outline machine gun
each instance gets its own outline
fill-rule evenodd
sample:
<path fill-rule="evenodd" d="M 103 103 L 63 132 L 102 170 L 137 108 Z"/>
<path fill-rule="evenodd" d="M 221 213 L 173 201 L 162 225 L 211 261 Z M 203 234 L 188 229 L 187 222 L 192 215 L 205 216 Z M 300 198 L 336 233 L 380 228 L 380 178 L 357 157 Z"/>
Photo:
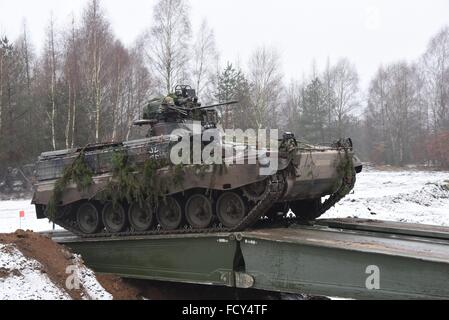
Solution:
<path fill-rule="evenodd" d="M 139 126 L 146 125 L 153 125 L 161 121 L 170 123 L 177 122 L 183 122 L 187 120 L 192 120 L 201 121 L 204 127 L 214 127 L 218 121 L 217 111 L 214 108 L 223 106 L 234 105 L 238 103 L 238 101 L 232 101 L 203 106 L 199 102 L 194 89 L 187 85 L 178 85 L 175 89 L 175 93 L 168 96 L 162 99 L 156 99 L 151 101 L 145 109 L 143 120 L 137 120 L 134 124 Z"/>
<path fill-rule="evenodd" d="M 210 109 L 223 106 L 234 105 L 239 103 L 239 101 L 230 101 L 228 102 L 220 103 L 211 105 L 194 107 L 193 108 L 179 107 L 178 108 L 183 111 L 194 111 L 201 110 Z"/>
<path fill-rule="evenodd" d="M 229 105 L 233 105 L 238 103 L 238 101 L 232 101 L 221 103 L 211 105 L 203 106 L 198 102 L 198 98 L 196 95 L 196 91 L 187 85 L 178 85 L 175 89 L 175 97 L 176 95 L 175 101 L 176 109 L 183 111 L 188 112 L 207 109 L 211 109 L 217 107 Z"/>

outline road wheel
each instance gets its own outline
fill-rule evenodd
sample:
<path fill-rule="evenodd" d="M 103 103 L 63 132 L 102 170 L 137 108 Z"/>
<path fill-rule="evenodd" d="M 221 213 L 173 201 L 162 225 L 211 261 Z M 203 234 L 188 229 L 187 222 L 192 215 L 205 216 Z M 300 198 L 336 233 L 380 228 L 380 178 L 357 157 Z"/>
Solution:
<path fill-rule="evenodd" d="M 219 220 L 225 227 L 230 228 L 236 227 L 246 215 L 246 207 L 244 202 L 242 198 L 239 194 L 232 192 L 226 192 L 221 195 L 217 200 L 216 209 L 217 216 Z"/>
<path fill-rule="evenodd" d="M 114 205 L 112 202 L 108 202 L 104 207 L 102 213 L 102 217 L 103 223 L 107 231 L 111 233 L 117 233 L 122 231 L 126 228 L 127 224 L 127 219 L 126 212 L 122 205 L 123 204 L 118 203 Z"/>
<path fill-rule="evenodd" d="M 149 230 L 153 226 L 154 218 L 154 212 L 150 205 L 146 204 L 142 207 L 137 203 L 134 203 L 129 207 L 128 216 L 129 221 L 134 230 L 138 232 L 143 232 Z"/>
<path fill-rule="evenodd" d="M 195 229 L 201 229 L 209 227 L 212 221 L 213 217 L 212 205 L 210 199 L 203 195 L 199 194 L 195 194 L 189 198 L 186 204 L 185 208 L 185 212 L 186 218 L 189 224 Z"/>
<path fill-rule="evenodd" d="M 167 230 L 174 230 L 178 229 L 181 225 L 183 216 L 182 215 L 182 211 L 181 206 L 178 201 L 173 197 L 168 197 L 164 200 L 160 201 L 157 211 L 157 219 L 162 229 Z"/>
<path fill-rule="evenodd" d="M 98 206 L 91 202 L 85 202 L 78 208 L 76 216 L 78 224 L 81 231 L 85 234 L 94 234 L 100 231 L 103 227 Z"/>

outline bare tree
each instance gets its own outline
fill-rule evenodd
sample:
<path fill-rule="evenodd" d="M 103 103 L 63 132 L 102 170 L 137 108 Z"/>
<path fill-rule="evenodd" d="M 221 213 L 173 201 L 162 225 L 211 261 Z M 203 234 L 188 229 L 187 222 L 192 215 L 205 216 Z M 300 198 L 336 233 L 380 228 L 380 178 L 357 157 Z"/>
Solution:
<path fill-rule="evenodd" d="M 427 92 L 429 99 L 428 103 L 433 116 L 433 124 L 435 131 L 449 128 L 449 52 L 449 27 L 445 27 L 430 41 L 428 48 L 422 59 L 422 64 L 425 75 Z"/>
<path fill-rule="evenodd" d="M 211 91 L 211 85 L 210 77 L 214 75 L 215 66 L 218 56 L 216 49 L 214 32 L 208 25 L 207 21 L 203 20 L 197 33 L 193 49 L 193 78 L 199 97 L 204 93 Z"/>
<path fill-rule="evenodd" d="M 57 57 L 55 41 L 55 37 L 54 20 L 53 14 L 51 14 L 50 20 L 47 32 L 47 40 L 46 47 L 45 60 L 46 70 L 48 71 L 50 79 L 49 84 L 49 88 L 50 110 L 47 114 L 50 122 L 51 138 L 51 145 L 54 151 L 56 148 L 56 115 L 57 111 L 56 92 L 56 86 L 57 78 L 56 80 Z"/>
<path fill-rule="evenodd" d="M 3 103 L 2 105 L 3 99 L 3 65 L 6 54 L 7 48 L 7 40 L 5 37 L 4 39 L 0 38 L 0 139 L 1 137 L 2 131 L 2 127 Z"/>
<path fill-rule="evenodd" d="M 94 138 L 96 143 L 100 142 L 101 134 L 100 130 L 102 123 L 101 119 L 103 111 L 103 103 L 108 85 L 107 85 L 110 80 L 109 75 L 111 64 L 111 47 L 113 43 L 113 36 L 110 30 L 110 26 L 100 5 L 99 0 L 91 0 L 84 13 L 83 19 L 82 36 L 86 46 L 85 51 L 85 65 L 88 67 L 84 74 L 89 78 L 86 79 L 89 84 L 89 89 L 91 101 L 94 108 L 93 112 L 94 116 Z"/>
<path fill-rule="evenodd" d="M 34 161 L 38 153 L 63 146 L 68 148 L 105 139 L 121 140 L 129 136 L 132 123 L 142 112 L 142 108 L 151 93 L 155 92 L 154 83 L 146 66 L 142 46 L 128 49 L 115 40 L 106 17 L 99 4 L 99 0 L 91 0 L 84 11 L 80 26 L 71 18 L 64 29 L 58 29 L 52 16 L 49 24 L 43 50 L 35 60 L 31 39 L 25 25 L 23 33 L 14 42 L 13 47 L 6 38 L 0 38 L 0 171 L 8 166 Z"/>
<path fill-rule="evenodd" d="M 302 99 L 303 95 L 303 85 L 298 81 L 292 80 L 288 86 L 285 91 L 285 100 L 283 106 L 283 115 L 282 119 L 286 130 L 293 132 L 299 137 L 300 130 L 299 126 L 302 114 L 303 109 L 303 103 Z"/>
<path fill-rule="evenodd" d="M 11 45 L 6 37 L 2 37 L 4 38 L 0 38 L 0 135 L 1 137 L 3 126 L 2 128 L 3 122 L 3 89 L 4 69 L 4 65 L 5 61 L 12 51 L 12 45 Z"/>
<path fill-rule="evenodd" d="M 254 122 L 259 129 L 265 126 L 276 126 L 278 108 L 283 87 L 282 81 L 283 77 L 281 70 L 280 57 L 277 51 L 273 48 L 262 47 L 254 51 L 250 59 L 248 68 L 250 72 L 248 76 L 252 94 L 252 102 Z"/>
<path fill-rule="evenodd" d="M 19 68 L 22 75 L 20 77 L 20 87 L 16 88 L 17 100 L 17 105 L 14 107 L 18 114 L 16 117 L 20 117 L 22 121 L 16 121 L 17 125 L 23 126 L 28 129 L 23 132 L 25 139 L 24 147 L 27 149 L 27 152 L 33 152 L 36 148 L 39 135 L 35 135 L 39 131 L 37 123 L 45 123 L 46 119 L 37 110 L 38 107 L 33 98 L 34 93 L 32 84 L 35 76 L 35 64 L 36 60 L 35 53 L 27 25 L 25 19 L 23 23 L 21 35 L 16 39 L 15 44 L 17 56 L 17 65 Z"/>
<path fill-rule="evenodd" d="M 79 37 L 79 32 L 77 29 L 74 15 L 72 15 L 70 30 L 67 33 L 65 37 L 65 48 L 64 75 L 66 84 L 68 100 L 67 103 L 67 115 L 65 131 L 65 142 L 66 148 L 73 148 L 75 143 L 75 135 L 78 95 L 81 86 L 80 79 L 80 47 L 81 45 Z"/>
<path fill-rule="evenodd" d="M 23 25 L 23 29 L 21 41 L 22 50 L 21 51 L 23 55 L 23 59 L 25 64 L 25 70 L 26 74 L 27 86 L 28 94 L 31 94 L 31 67 L 30 62 L 32 58 L 31 55 L 31 50 L 29 41 L 28 36 L 28 30 L 26 21 L 24 19 Z"/>
<path fill-rule="evenodd" d="M 415 65 L 410 65 L 404 62 L 394 64 L 390 65 L 385 68 L 380 68 L 370 87 L 367 114 L 367 119 L 370 125 L 370 137 L 374 143 L 381 147 L 381 153 L 380 158 L 390 164 L 403 165 L 412 160 L 413 143 L 421 135 L 422 123 L 419 123 L 422 112 L 420 98 L 420 93 L 421 87 L 418 73 Z M 375 150 L 379 148 L 372 148 Z"/>
<path fill-rule="evenodd" d="M 337 136 L 341 137 L 345 134 L 344 129 L 344 124 L 345 118 L 353 111 L 355 107 L 359 105 L 358 92 L 359 94 L 359 78 L 355 66 L 350 63 L 348 59 L 340 59 L 337 63 L 331 70 L 333 80 L 334 92 L 335 95 L 334 112 L 336 119 Z"/>
<path fill-rule="evenodd" d="M 326 67 L 322 76 L 322 80 L 325 90 L 325 96 L 324 100 L 327 116 L 326 122 L 327 136 L 326 138 L 330 141 L 334 138 L 335 134 L 334 125 L 334 111 L 336 108 L 337 99 L 335 89 L 335 74 L 332 70 L 332 66 L 330 65 L 330 61 L 328 57 Z"/>
<path fill-rule="evenodd" d="M 191 36 L 191 27 L 189 17 L 189 8 L 185 0 L 159 0 L 154 8 L 153 25 L 150 31 L 146 47 L 151 66 L 158 80 L 161 91 L 166 90 L 167 93 L 171 92 L 176 82 L 187 80 L 187 74 L 189 50 L 189 43 Z"/>
<path fill-rule="evenodd" d="M 113 61 L 114 67 L 112 71 L 112 104 L 112 141 L 116 141 L 118 128 L 119 125 L 117 116 L 120 111 L 122 105 L 123 93 L 125 86 L 124 80 L 130 63 L 130 58 L 127 51 L 119 41 L 116 41 L 113 50 Z"/>
<path fill-rule="evenodd" d="M 126 126 L 123 137 L 129 140 L 133 121 L 136 118 L 142 118 L 143 110 L 144 105 L 155 92 L 156 88 L 155 89 L 154 81 L 148 69 L 146 68 L 144 55 L 143 44 L 138 42 L 130 51 L 130 65 L 126 82 L 127 86 L 126 91 L 126 95 L 127 119 Z"/>

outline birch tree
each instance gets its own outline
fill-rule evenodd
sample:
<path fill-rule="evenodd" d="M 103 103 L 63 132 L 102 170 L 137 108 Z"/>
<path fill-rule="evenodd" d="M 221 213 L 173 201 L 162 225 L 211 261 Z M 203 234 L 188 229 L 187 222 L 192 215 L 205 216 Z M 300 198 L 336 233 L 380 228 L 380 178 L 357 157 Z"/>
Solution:
<path fill-rule="evenodd" d="M 143 113 L 143 106 L 150 97 L 156 93 L 156 89 L 154 84 L 154 80 L 151 75 L 145 64 L 145 59 L 143 53 L 143 44 L 138 42 L 130 51 L 130 66 L 127 73 L 125 81 L 125 98 L 124 102 L 126 107 L 126 119 L 121 119 L 122 137 L 127 140 L 130 139 L 131 130 L 133 125 L 133 120 L 141 118 Z"/>
<path fill-rule="evenodd" d="M 123 101 L 122 101 L 124 93 L 125 85 L 124 81 L 130 62 L 130 58 L 127 51 L 119 41 L 116 42 L 113 48 L 113 59 L 112 82 L 112 91 L 111 95 L 112 99 L 111 103 L 112 107 L 112 141 L 116 141 L 119 123 L 119 119 L 118 115 L 121 110 Z"/>
<path fill-rule="evenodd" d="M 370 137 L 376 147 L 372 149 L 381 154 L 374 155 L 377 160 L 384 160 L 387 164 L 404 165 L 413 159 L 413 144 L 421 134 L 422 125 L 420 122 L 422 110 L 420 100 L 420 83 L 416 65 L 410 65 L 404 62 L 400 62 L 386 66 L 385 68 L 380 68 L 370 87 L 367 114 L 367 119 L 370 125 Z"/>
<path fill-rule="evenodd" d="M 261 47 L 254 51 L 250 59 L 248 67 L 249 71 L 248 77 L 251 88 L 252 105 L 254 122 L 258 129 L 266 126 L 276 126 L 277 117 L 283 85 L 282 83 L 283 77 L 281 70 L 280 56 L 274 48 Z"/>
<path fill-rule="evenodd" d="M 199 97 L 201 98 L 203 95 L 208 93 L 212 90 L 210 78 L 214 76 L 215 65 L 218 59 L 218 54 L 216 50 L 215 37 L 213 30 L 209 26 L 206 20 L 203 20 L 197 33 L 196 36 L 193 48 L 193 70 L 192 74 L 194 83 Z"/>
<path fill-rule="evenodd" d="M 23 27 L 22 36 L 20 40 L 21 44 L 21 48 L 22 58 L 24 62 L 25 66 L 25 69 L 27 84 L 28 95 L 32 94 L 31 93 L 31 76 L 32 78 L 31 69 L 31 62 L 33 58 L 32 55 L 32 51 L 28 35 L 28 30 L 26 21 L 23 22 Z"/>
<path fill-rule="evenodd" d="M 4 67 L 6 63 L 6 59 L 11 55 L 12 50 L 12 46 L 6 36 L 2 38 L 0 38 L 0 138 L 1 138 L 3 126 L 3 94 L 4 72 Z"/>
<path fill-rule="evenodd" d="M 327 64 L 322 76 L 322 80 L 325 92 L 324 102 L 327 115 L 326 122 L 327 140 L 330 141 L 335 138 L 336 132 L 334 117 L 334 110 L 336 110 L 337 101 L 336 88 L 335 81 L 336 83 L 335 74 L 333 71 L 333 67 L 331 66 L 329 58 L 328 59 Z"/>
<path fill-rule="evenodd" d="M 67 114 L 65 130 L 65 144 L 66 148 L 73 148 L 76 140 L 75 131 L 77 120 L 77 107 L 80 89 L 81 85 L 80 80 L 80 59 L 81 49 L 80 51 L 81 43 L 79 37 L 79 32 L 77 28 L 74 15 L 72 15 L 70 30 L 66 33 L 65 42 L 65 57 L 64 74 L 66 85 L 68 101 L 67 102 Z"/>
<path fill-rule="evenodd" d="M 111 54 L 111 47 L 113 42 L 113 38 L 108 21 L 105 18 L 104 13 L 100 5 L 99 0 L 91 0 L 83 15 L 83 21 L 82 34 L 85 47 L 84 57 L 86 68 L 84 71 L 88 87 L 88 91 L 93 109 L 89 114 L 90 118 L 94 120 L 94 139 L 96 143 L 100 143 L 101 133 L 100 131 L 102 123 L 103 103 L 106 93 L 108 81 L 110 81 L 109 77 Z"/>
<path fill-rule="evenodd" d="M 285 100 L 283 106 L 283 121 L 285 125 L 286 130 L 289 131 L 294 132 L 297 137 L 299 137 L 301 132 L 300 123 L 302 117 L 303 109 L 303 85 L 298 81 L 291 81 L 286 89 Z"/>
<path fill-rule="evenodd" d="M 159 0 L 154 7 L 153 20 L 153 24 L 148 37 L 146 47 L 147 54 L 153 71 L 158 81 L 160 91 L 167 93 L 171 92 L 175 85 L 187 80 L 189 56 L 189 42 L 191 39 L 191 26 L 189 18 L 189 8 L 185 0 Z"/>
<path fill-rule="evenodd" d="M 333 81 L 335 99 L 334 110 L 336 125 L 336 131 L 337 137 L 343 137 L 345 134 L 345 120 L 359 103 L 358 95 L 359 91 L 359 78 L 355 66 L 350 63 L 348 59 L 340 59 L 330 72 L 332 73 L 331 79 L 326 81 Z M 326 92 L 326 96 L 332 93 Z M 329 97 L 327 98 L 331 99 L 333 98 Z"/>
<path fill-rule="evenodd" d="M 57 111 L 56 92 L 56 86 L 57 78 L 56 80 L 57 57 L 55 39 L 54 19 L 53 15 L 51 15 L 47 33 L 45 60 L 46 71 L 48 72 L 50 80 L 48 85 L 49 87 L 49 99 L 50 109 L 47 114 L 49 119 L 50 124 L 51 138 L 51 145 L 54 151 L 56 148 L 56 115 Z"/>
<path fill-rule="evenodd" d="M 428 104 L 432 113 L 434 131 L 436 132 L 443 129 L 449 129 L 449 44 L 449 27 L 445 27 L 434 37 L 430 41 L 427 50 L 422 59 L 422 65 L 425 76 L 428 98 Z"/>

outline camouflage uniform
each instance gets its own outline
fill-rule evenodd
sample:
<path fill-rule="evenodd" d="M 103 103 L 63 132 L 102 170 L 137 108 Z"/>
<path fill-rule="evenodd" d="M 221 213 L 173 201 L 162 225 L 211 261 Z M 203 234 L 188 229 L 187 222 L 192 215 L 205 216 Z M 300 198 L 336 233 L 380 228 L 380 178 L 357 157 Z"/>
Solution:
<path fill-rule="evenodd" d="M 156 120 L 160 120 L 163 118 L 163 114 L 166 112 L 167 106 L 175 106 L 176 99 L 174 95 L 169 95 L 163 98 L 157 98 L 150 100 L 144 110 L 144 119 L 148 120 L 152 119 Z"/>

